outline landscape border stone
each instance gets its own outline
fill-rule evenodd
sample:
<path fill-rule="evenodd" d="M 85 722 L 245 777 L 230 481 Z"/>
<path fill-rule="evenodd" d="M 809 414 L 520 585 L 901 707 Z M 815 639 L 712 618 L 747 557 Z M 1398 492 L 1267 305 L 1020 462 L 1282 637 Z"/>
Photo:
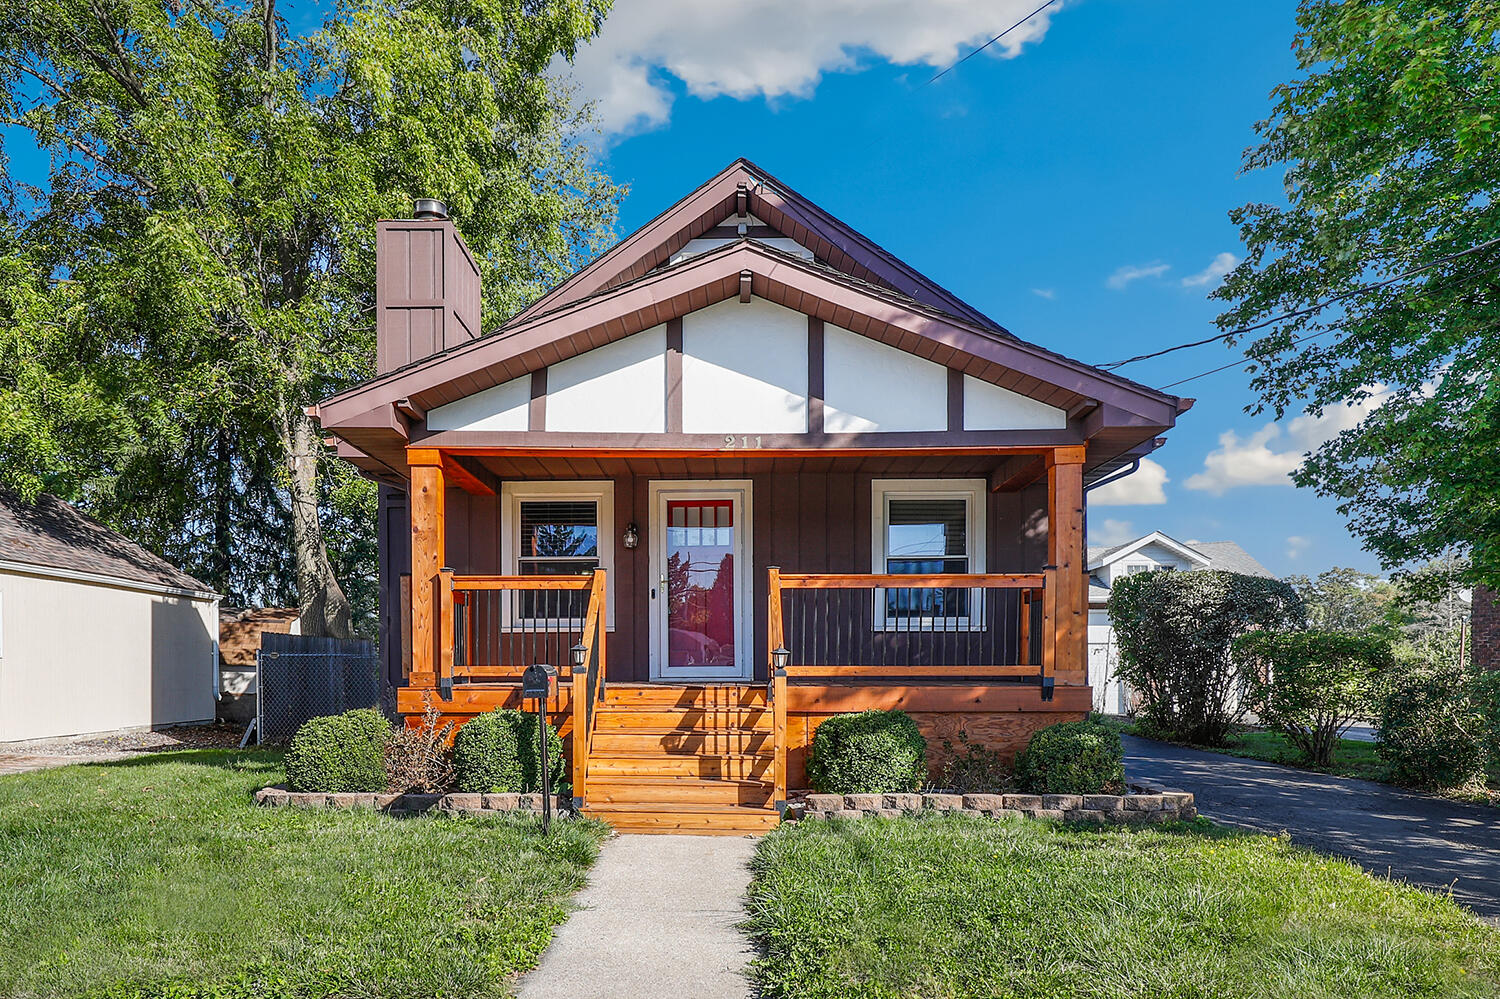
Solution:
<path fill-rule="evenodd" d="M 1094 825 L 1159 823 L 1194 820 L 1198 815 L 1193 794 L 1145 781 L 1130 782 L 1127 793 L 1118 795 L 1026 794 L 954 794 L 946 792 L 870 795 L 808 794 L 801 809 L 787 817 L 801 819 L 851 819 L 869 816 L 890 817 L 925 811 L 955 812 L 962 815 L 1005 818 L 1020 817 Z"/>
<path fill-rule="evenodd" d="M 400 794 L 291 792 L 284 785 L 264 787 L 254 793 L 254 802 L 260 807 L 295 807 L 311 809 L 371 809 L 392 814 L 408 815 L 429 812 L 451 815 L 487 815 L 511 813 L 528 813 L 540 815 L 543 809 L 543 794 L 493 793 L 489 794 L 467 793 L 433 794 L 411 793 Z M 563 814 L 569 811 L 561 798 L 553 815 Z"/>

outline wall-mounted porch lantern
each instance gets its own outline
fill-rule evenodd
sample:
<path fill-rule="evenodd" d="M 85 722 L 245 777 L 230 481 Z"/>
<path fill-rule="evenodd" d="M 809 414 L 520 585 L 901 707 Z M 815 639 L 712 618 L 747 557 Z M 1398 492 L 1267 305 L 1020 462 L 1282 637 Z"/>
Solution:
<path fill-rule="evenodd" d="M 635 523 L 631 522 L 626 527 L 622 537 L 623 546 L 627 549 L 635 549 L 639 541 L 639 537 L 637 527 Z"/>

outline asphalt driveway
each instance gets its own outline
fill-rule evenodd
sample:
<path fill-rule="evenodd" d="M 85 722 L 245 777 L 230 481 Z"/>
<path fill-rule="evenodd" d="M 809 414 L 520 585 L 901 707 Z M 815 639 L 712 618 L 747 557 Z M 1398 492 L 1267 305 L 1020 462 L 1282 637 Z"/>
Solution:
<path fill-rule="evenodd" d="M 1327 775 L 1125 736 L 1126 768 L 1129 778 L 1152 780 L 1193 792 L 1200 812 L 1215 821 L 1269 833 L 1287 832 L 1296 843 L 1355 861 L 1372 873 L 1451 893 L 1453 897 L 1491 922 L 1500 922 L 1500 809 L 1409 793 L 1378 783 Z"/>

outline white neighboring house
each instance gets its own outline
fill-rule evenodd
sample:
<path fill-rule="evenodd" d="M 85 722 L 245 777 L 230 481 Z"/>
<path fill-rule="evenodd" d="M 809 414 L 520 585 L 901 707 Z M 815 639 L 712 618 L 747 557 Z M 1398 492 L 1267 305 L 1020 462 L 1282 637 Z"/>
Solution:
<path fill-rule="evenodd" d="M 1114 714 L 1132 714 L 1131 691 L 1116 675 L 1118 656 L 1113 626 L 1106 608 L 1111 588 L 1116 579 L 1133 573 L 1160 570 L 1187 571 L 1220 570 L 1267 578 L 1276 577 L 1237 543 L 1231 541 L 1182 543 L 1158 531 L 1124 544 L 1111 547 L 1089 547 L 1087 553 L 1090 580 L 1089 597 L 1088 671 L 1095 711 Z"/>
<path fill-rule="evenodd" d="M 218 680 L 217 645 L 219 596 L 202 583 L 58 499 L 44 494 L 35 505 L 0 489 L 0 745 L 54 738 L 122 732 L 214 721 Z"/>

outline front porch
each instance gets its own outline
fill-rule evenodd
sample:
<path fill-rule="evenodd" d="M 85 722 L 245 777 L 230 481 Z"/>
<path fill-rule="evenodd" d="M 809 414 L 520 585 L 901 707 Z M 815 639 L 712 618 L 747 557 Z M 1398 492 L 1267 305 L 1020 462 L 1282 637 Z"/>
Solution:
<path fill-rule="evenodd" d="M 513 453 L 409 449 L 410 508 L 391 507 L 394 520 L 411 522 L 410 574 L 401 575 L 399 711 L 414 725 L 429 708 L 457 723 L 496 707 L 520 708 L 519 675 L 532 662 L 557 666 L 561 683 L 548 711 L 564 740 L 574 802 L 622 828 L 751 831 L 764 828 L 791 791 L 806 788 L 806 757 L 815 729 L 826 717 L 867 708 L 903 708 L 928 736 L 935 777 L 947 742 L 966 738 L 1010 756 L 1040 727 L 1086 714 L 1082 447 L 1059 447 L 1022 454 L 819 456 L 791 472 L 784 457 L 576 455 L 544 464 Z M 607 478 L 557 478 L 565 467 Z"/>

